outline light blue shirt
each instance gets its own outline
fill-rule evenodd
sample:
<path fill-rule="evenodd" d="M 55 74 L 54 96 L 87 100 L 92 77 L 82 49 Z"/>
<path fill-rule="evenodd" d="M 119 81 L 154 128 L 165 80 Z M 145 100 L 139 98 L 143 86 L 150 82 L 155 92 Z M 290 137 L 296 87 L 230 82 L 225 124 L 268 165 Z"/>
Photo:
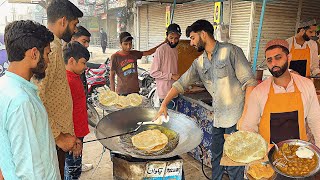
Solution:
<path fill-rule="evenodd" d="M 6 180 L 16 180 L 20 179 L 35 180 L 52 180 L 61 179 L 59 171 L 55 142 L 49 124 L 46 110 L 37 94 L 37 87 L 32 83 L 13 73 L 7 71 L 0 79 L 0 162 L 0 168 Z"/>
<path fill-rule="evenodd" d="M 256 85 L 256 81 L 250 67 L 250 65 L 241 48 L 229 43 L 221 43 L 217 41 L 213 51 L 211 60 L 208 59 L 208 55 L 205 51 L 200 57 L 193 61 L 191 66 L 173 85 L 179 92 L 183 92 L 190 85 L 198 81 L 202 81 L 206 89 L 212 95 L 212 110 L 214 113 L 213 126 L 219 128 L 229 128 L 236 124 L 242 115 L 245 98 L 245 91 L 247 87 Z"/>

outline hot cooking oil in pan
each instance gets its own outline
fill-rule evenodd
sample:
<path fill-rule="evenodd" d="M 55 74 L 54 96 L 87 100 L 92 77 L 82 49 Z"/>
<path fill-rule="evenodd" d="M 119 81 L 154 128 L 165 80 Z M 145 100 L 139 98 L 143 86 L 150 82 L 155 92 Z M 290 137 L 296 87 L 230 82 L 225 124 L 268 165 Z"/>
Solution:
<path fill-rule="evenodd" d="M 120 136 L 120 140 L 122 148 L 129 153 L 132 154 L 132 153 L 137 155 L 148 156 L 154 156 L 163 155 L 172 152 L 177 146 L 179 142 L 179 134 L 172 130 L 166 127 L 157 125 L 145 125 L 141 127 L 139 131 L 131 134 L 123 135 L 125 136 Z M 143 131 L 147 130 L 151 130 L 153 129 L 157 129 L 159 130 L 168 137 L 168 144 L 162 149 L 158 151 L 152 152 L 148 152 L 137 148 L 132 144 L 131 137 Z"/>

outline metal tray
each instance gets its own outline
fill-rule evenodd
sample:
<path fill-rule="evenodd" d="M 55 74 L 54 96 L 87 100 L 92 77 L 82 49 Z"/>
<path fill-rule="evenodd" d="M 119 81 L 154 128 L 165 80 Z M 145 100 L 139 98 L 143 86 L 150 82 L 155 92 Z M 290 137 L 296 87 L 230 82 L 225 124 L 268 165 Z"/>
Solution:
<path fill-rule="evenodd" d="M 100 103 L 98 99 L 96 99 L 94 103 L 95 105 L 101 109 L 106 111 L 109 112 L 114 112 L 125 109 L 129 108 L 133 108 L 133 106 L 129 106 L 122 108 L 118 106 L 114 105 L 115 106 L 106 106 Z M 142 102 L 139 106 L 134 106 L 137 107 L 150 107 L 150 103 L 149 99 L 145 98 L 147 97 L 142 96 L 143 99 Z"/>

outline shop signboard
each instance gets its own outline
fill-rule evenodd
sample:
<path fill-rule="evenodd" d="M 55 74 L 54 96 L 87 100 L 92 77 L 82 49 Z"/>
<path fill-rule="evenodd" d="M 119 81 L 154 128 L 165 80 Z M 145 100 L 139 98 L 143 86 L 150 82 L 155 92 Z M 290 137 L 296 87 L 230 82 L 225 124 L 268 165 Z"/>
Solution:
<path fill-rule="evenodd" d="M 217 25 L 219 25 L 221 21 L 221 14 L 222 2 L 215 2 L 214 5 L 214 17 L 213 15 L 214 19 L 213 21 L 214 23 L 214 29 L 218 28 L 217 27 Z"/>
<path fill-rule="evenodd" d="M 95 17 L 90 17 L 88 21 L 89 25 L 88 23 L 88 28 L 90 32 L 98 32 L 99 30 L 99 26 L 98 19 Z"/>
<path fill-rule="evenodd" d="M 122 7 L 126 6 L 127 0 L 109 0 L 108 4 L 108 8 L 111 9 Z"/>
<path fill-rule="evenodd" d="M 166 29 L 171 23 L 171 16 L 170 9 L 171 11 L 171 6 L 166 6 Z"/>

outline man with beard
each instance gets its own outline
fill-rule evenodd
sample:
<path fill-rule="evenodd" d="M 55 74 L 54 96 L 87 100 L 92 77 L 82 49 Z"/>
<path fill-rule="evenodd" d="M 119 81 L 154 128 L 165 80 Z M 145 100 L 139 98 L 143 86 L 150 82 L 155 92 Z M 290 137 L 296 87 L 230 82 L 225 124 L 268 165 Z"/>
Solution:
<path fill-rule="evenodd" d="M 186 29 L 186 34 L 191 40 L 190 45 L 193 46 L 200 52 L 204 51 L 192 64 L 190 68 L 175 82 L 161 105 L 160 109 L 156 118 L 163 114 L 167 117 L 167 106 L 171 100 L 186 89 L 195 82 L 202 81 L 206 89 L 212 97 L 212 110 L 214 114 L 212 133 L 212 179 L 217 180 L 221 180 L 223 175 L 224 170 L 226 170 L 230 178 L 236 180 L 242 180 L 244 176 L 244 167 L 226 167 L 220 166 L 220 161 L 222 156 L 224 141 L 224 134 L 229 134 L 236 131 L 236 124 L 242 117 L 245 112 L 246 105 L 245 101 L 256 84 L 256 82 L 248 62 L 241 48 L 229 43 L 220 43 L 213 38 L 214 30 L 212 24 L 206 20 L 198 20 Z"/>
<path fill-rule="evenodd" d="M 77 139 L 74 135 L 72 113 L 72 98 L 66 75 L 66 71 L 62 53 L 62 44 L 61 39 L 66 42 L 70 41 L 76 29 L 76 26 L 79 22 L 78 18 L 83 16 L 83 13 L 73 4 L 67 0 L 52 0 L 47 8 L 48 28 L 54 35 L 54 41 L 50 44 L 51 48 L 51 52 L 49 55 L 49 62 L 46 72 L 46 77 L 41 81 L 35 81 L 40 91 L 40 97 L 44 104 L 48 113 L 49 120 L 53 134 L 56 143 L 61 177 L 63 180 L 64 176 L 65 152 L 75 152 L 82 148 L 81 140 Z"/>
<path fill-rule="evenodd" d="M 161 103 L 171 88 L 173 83 L 181 77 L 178 73 L 178 51 L 176 47 L 178 45 L 181 34 L 181 30 L 179 25 L 175 24 L 170 24 L 167 29 L 166 33 L 168 42 L 162 45 L 156 50 L 154 58 L 151 67 L 150 71 L 150 75 L 155 78 L 156 82 L 158 96 L 160 99 Z M 170 102 L 168 106 L 169 109 L 174 109 L 176 101 L 175 99 Z"/>
<path fill-rule="evenodd" d="M 273 77 L 270 77 L 257 86 L 252 92 L 249 98 L 248 105 L 248 112 L 245 116 L 240 128 L 242 130 L 252 131 L 260 133 L 269 144 L 273 142 L 277 143 L 284 140 L 291 139 L 300 139 L 308 141 L 309 139 L 306 128 L 308 125 L 315 139 L 315 144 L 320 148 L 320 108 L 315 88 L 312 81 L 294 73 L 290 73 L 288 69 L 288 64 L 290 63 L 291 57 L 289 53 L 289 44 L 284 40 L 273 40 L 268 42 L 265 49 L 267 66 Z"/>
<path fill-rule="evenodd" d="M 45 70 L 49 62 L 48 55 L 50 52 L 50 43 L 54 38 L 53 34 L 44 26 L 34 22 L 21 20 L 10 23 L 5 29 L 5 44 L 10 64 L 4 76 L 0 77 L 0 102 L 1 106 L 0 111 L 0 168 L 5 179 L 11 180 L 22 179 L 48 179 L 53 180 L 60 179 L 60 177 L 54 139 L 50 127 L 46 110 L 41 101 L 37 93 L 37 88 L 34 84 L 30 82 L 31 76 L 39 80 L 45 78 Z"/>
<path fill-rule="evenodd" d="M 287 40 L 287 41 L 289 45 L 289 50 L 292 55 L 292 58 L 289 69 L 290 69 L 296 72 L 305 77 L 316 76 L 320 76 L 319 62 L 318 57 L 318 49 L 317 45 L 315 41 L 311 40 L 316 34 L 316 29 L 317 27 L 316 22 L 313 18 L 313 20 L 304 20 L 299 23 L 299 27 L 296 35 L 288 39 Z"/>

